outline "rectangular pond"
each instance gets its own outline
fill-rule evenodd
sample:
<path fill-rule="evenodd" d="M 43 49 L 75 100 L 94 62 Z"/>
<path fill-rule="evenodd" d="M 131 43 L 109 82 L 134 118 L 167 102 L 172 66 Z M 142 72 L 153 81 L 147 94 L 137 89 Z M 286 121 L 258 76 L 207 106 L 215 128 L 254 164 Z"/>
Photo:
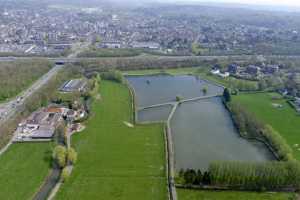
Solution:
<path fill-rule="evenodd" d="M 211 161 L 220 160 L 233 160 L 258 162 L 275 159 L 263 143 L 250 141 L 241 138 L 234 126 L 229 113 L 225 108 L 219 96 L 185 103 L 178 106 L 170 122 L 175 155 L 175 164 L 176 170 L 190 168 L 206 170 Z M 126 77 L 135 91 L 137 104 L 139 108 L 147 107 L 156 104 L 161 104 L 169 102 L 175 102 L 175 96 L 180 95 L 185 99 L 215 95 L 216 94 L 222 94 L 223 88 L 216 85 L 192 76 L 172 76 L 159 75 L 155 76 L 134 76 Z M 140 122 L 147 121 L 166 121 L 171 110 L 171 106 L 160 106 L 138 111 L 138 119 Z M 202 88 L 207 87 L 207 92 L 203 93 Z"/>
<path fill-rule="evenodd" d="M 136 103 L 138 107 L 146 107 L 152 105 L 175 101 L 176 96 L 180 96 L 186 99 L 202 96 L 208 96 L 222 93 L 223 88 L 209 83 L 194 76 L 185 75 L 179 76 L 155 75 L 149 76 L 128 76 L 126 77 L 129 82 L 133 87 L 138 98 Z M 201 90 L 204 88 L 208 89 L 206 93 Z"/>

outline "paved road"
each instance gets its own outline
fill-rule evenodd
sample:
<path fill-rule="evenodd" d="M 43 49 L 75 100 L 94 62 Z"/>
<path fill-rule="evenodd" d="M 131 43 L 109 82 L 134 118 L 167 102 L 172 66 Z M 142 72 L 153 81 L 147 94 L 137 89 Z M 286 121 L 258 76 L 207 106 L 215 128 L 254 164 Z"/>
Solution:
<path fill-rule="evenodd" d="M 22 110 L 21 108 L 23 107 L 27 99 L 43 86 L 46 85 L 51 78 L 58 73 L 58 71 L 62 69 L 64 65 L 55 65 L 49 72 L 45 74 L 29 88 L 13 99 L 0 105 L 0 125 L 10 118 L 14 116 L 18 111 Z"/>
<path fill-rule="evenodd" d="M 13 116 L 18 112 L 22 111 L 24 109 L 24 105 L 27 99 L 31 96 L 43 86 L 47 84 L 49 80 L 61 70 L 64 66 L 62 65 L 55 65 L 49 72 L 45 74 L 39 79 L 29 88 L 24 91 L 19 95 L 13 99 L 0 105 L 0 126 Z M 82 50 L 88 48 L 91 42 L 87 42 L 82 44 L 71 54 L 64 59 L 74 59 Z M 11 57 L 12 58 L 0 58 L 0 61 L 5 60 L 3 61 L 19 59 L 15 58 Z M 29 59 L 33 59 L 31 58 L 26 58 Z"/>

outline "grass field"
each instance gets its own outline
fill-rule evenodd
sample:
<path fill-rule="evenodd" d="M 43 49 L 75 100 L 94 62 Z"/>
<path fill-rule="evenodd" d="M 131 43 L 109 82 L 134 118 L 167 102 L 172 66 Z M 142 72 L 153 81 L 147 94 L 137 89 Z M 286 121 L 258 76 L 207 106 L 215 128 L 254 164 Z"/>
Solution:
<path fill-rule="evenodd" d="M 178 199 L 181 200 L 292 200 L 296 199 L 295 194 L 291 193 L 265 193 L 247 192 L 243 192 L 231 191 L 233 192 L 225 191 L 199 191 L 193 190 L 177 189 Z"/>
<path fill-rule="evenodd" d="M 282 98 L 277 100 L 271 97 L 277 96 L 275 97 L 280 97 L 279 94 L 273 93 L 259 93 L 257 94 L 241 94 L 237 96 L 234 96 L 233 101 L 239 102 L 243 105 L 250 111 L 254 113 L 257 117 L 265 122 L 265 123 L 269 124 L 276 130 L 286 139 L 287 143 L 291 146 L 293 150 L 293 154 L 296 159 L 300 160 L 300 117 L 292 107 Z M 276 108 L 275 104 L 279 104 L 283 106 L 282 108 Z"/>
<path fill-rule="evenodd" d="M 101 101 L 95 101 L 92 108 L 93 114 L 87 123 L 87 127 L 83 132 L 73 136 L 72 142 L 75 146 L 78 152 L 78 161 L 70 178 L 62 187 L 58 193 L 55 199 L 103 199 L 108 200 L 121 199 L 142 200 L 153 199 L 158 200 L 167 198 L 167 185 L 165 171 L 165 162 L 163 128 L 163 124 L 147 125 L 138 125 L 133 128 L 126 126 L 123 122 L 132 122 L 131 96 L 126 86 L 111 82 L 106 81 L 102 81 L 100 88 L 102 99 Z"/>
<path fill-rule="evenodd" d="M 52 143 L 25 143 L 23 144 L 14 144 L 9 147 L 8 151 L 0 156 L 0 199 L 11 200 L 25 200 L 32 199 L 33 196 L 37 191 L 45 179 L 48 174 L 51 167 Z"/>

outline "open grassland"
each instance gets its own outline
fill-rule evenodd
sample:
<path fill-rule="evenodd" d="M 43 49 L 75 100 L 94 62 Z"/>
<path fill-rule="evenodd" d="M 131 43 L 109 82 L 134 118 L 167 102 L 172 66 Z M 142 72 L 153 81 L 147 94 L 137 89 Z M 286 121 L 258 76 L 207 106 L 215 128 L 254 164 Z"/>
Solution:
<path fill-rule="evenodd" d="M 207 191 L 193 190 L 177 189 L 178 197 L 179 200 L 292 200 L 296 199 L 296 198 L 295 194 L 291 193 L 266 193 L 248 192 L 226 191 Z"/>
<path fill-rule="evenodd" d="M 30 86 L 34 82 L 44 74 L 50 70 L 52 66 L 48 60 L 37 59 L 35 60 L 29 60 L 9 62 L 1 62 L 0 65 L 0 102 L 6 100 L 15 96 Z"/>
<path fill-rule="evenodd" d="M 58 193 L 55 199 L 103 199 L 107 200 L 120 199 L 142 200 L 153 199 L 158 200 L 167 198 L 167 184 L 165 172 L 165 158 L 163 128 L 163 124 L 143 125 L 137 125 L 132 128 L 128 127 L 125 122 L 132 122 L 131 96 L 127 87 L 123 85 L 108 81 L 102 81 L 100 87 L 102 101 L 93 101 L 92 111 L 93 113 L 86 125 L 86 130 L 72 137 L 72 142 L 78 152 L 78 161 L 70 178 L 62 187 Z"/>
<path fill-rule="evenodd" d="M 285 101 L 287 100 L 282 99 L 280 95 L 275 93 L 258 93 L 256 94 L 241 94 L 237 96 L 233 96 L 233 101 L 238 102 L 245 106 L 249 111 L 255 114 L 258 118 L 262 120 L 266 123 L 271 125 L 274 129 L 278 131 L 291 147 L 293 150 L 293 154 L 296 159 L 300 161 L 300 136 L 299 132 L 300 128 L 300 115 Z M 279 106 L 282 105 L 282 107 Z"/>
<path fill-rule="evenodd" d="M 51 167 L 52 143 L 24 143 L 22 144 L 14 144 L 9 147 L 8 151 L 0 156 L 0 199 L 15 200 L 25 200 L 32 199 L 33 196 L 38 190 L 47 176 Z"/>

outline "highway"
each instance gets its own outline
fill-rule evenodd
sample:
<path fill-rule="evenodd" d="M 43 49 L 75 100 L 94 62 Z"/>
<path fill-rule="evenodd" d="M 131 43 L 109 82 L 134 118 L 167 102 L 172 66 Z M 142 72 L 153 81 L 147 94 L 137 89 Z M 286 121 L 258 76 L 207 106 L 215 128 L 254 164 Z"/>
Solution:
<path fill-rule="evenodd" d="M 49 71 L 45 74 L 32 85 L 27 89 L 13 99 L 0 105 L 0 125 L 12 117 L 18 112 L 22 111 L 24 107 L 26 100 L 28 100 L 30 96 L 31 96 L 43 86 L 47 84 L 50 79 L 60 71 L 63 67 L 63 65 L 56 65 Z"/>

